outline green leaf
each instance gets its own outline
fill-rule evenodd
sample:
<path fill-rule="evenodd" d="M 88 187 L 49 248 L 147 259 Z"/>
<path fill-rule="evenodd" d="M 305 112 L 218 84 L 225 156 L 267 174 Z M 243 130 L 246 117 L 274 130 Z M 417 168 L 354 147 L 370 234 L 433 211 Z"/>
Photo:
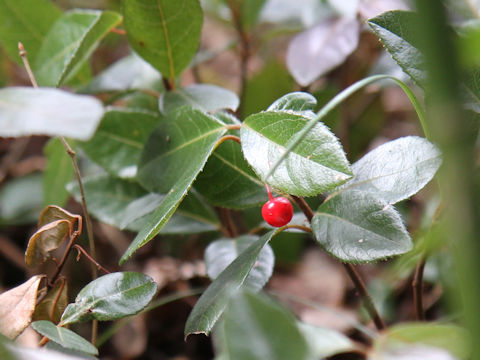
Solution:
<path fill-rule="evenodd" d="M 32 348 L 22 347 L 12 344 L 5 344 L 6 347 L 11 354 L 14 355 L 13 359 L 16 360 L 80 360 L 91 359 L 90 355 L 81 356 L 77 355 L 77 356 L 59 352 L 50 349 L 40 348 Z M 4 360 L 11 360 L 8 357 Z"/>
<path fill-rule="evenodd" d="M 215 337 L 218 331 L 222 333 L 221 340 L 217 342 L 220 352 L 227 359 L 237 359 L 248 360 L 265 359 L 288 360 L 295 359 L 302 360 L 311 359 L 307 342 L 297 326 L 294 316 L 265 296 L 248 292 L 242 292 L 232 298 L 225 312 L 223 321 L 215 331 Z"/>
<path fill-rule="evenodd" d="M 109 321 L 136 314 L 145 308 L 155 295 L 157 290 L 157 284 L 148 276 L 140 273 L 132 272 L 117 272 L 102 276 L 91 282 L 80 291 L 77 296 L 74 303 L 69 304 L 63 313 L 61 323 L 62 326 L 77 322 L 81 322 L 94 319 L 102 321 Z"/>
<path fill-rule="evenodd" d="M 149 219 L 146 225 L 133 241 L 119 262 L 124 263 L 134 252 L 147 243 L 156 235 L 171 217 L 188 191 L 197 176 L 204 166 L 214 149 L 216 143 L 226 130 L 218 120 L 192 108 L 184 107 L 167 115 L 160 124 L 153 132 L 147 142 L 139 165 L 138 178 L 141 184 L 146 188 L 152 191 L 167 194 L 162 202 Z"/>
<path fill-rule="evenodd" d="M 383 259 L 408 252 L 412 249 L 412 242 L 399 214 L 391 205 L 367 192 L 348 190 L 340 193 L 321 205 L 312 221 L 312 228 L 315 238 L 328 253 L 345 262 L 354 263 L 369 262 Z"/>
<path fill-rule="evenodd" d="M 129 42 L 135 51 L 158 70 L 166 78 L 174 79 L 189 64 L 198 48 L 203 20 L 203 12 L 198 0 L 180 0 L 176 1 L 156 0 L 122 0 L 125 26 Z"/>
<path fill-rule="evenodd" d="M 73 358 L 70 356 L 74 356 L 74 358 L 73 359 L 78 360 L 98 360 L 98 358 L 92 355 L 86 354 L 86 353 L 71 349 L 68 349 L 55 342 L 51 341 L 50 341 L 42 348 L 44 349 L 54 351 L 54 353 L 58 356 L 65 356 L 65 360 L 71 359 Z M 47 356 L 46 360 L 51 360 Z"/>
<path fill-rule="evenodd" d="M 396 325 L 391 327 L 376 340 L 374 346 L 380 348 L 386 348 L 411 345 L 415 344 L 420 345 L 425 345 L 443 349 L 447 351 L 460 359 L 468 359 L 470 356 L 470 346 L 469 335 L 465 329 L 453 324 L 441 323 L 407 323 Z"/>
<path fill-rule="evenodd" d="M 312 196 L 332 189 L 342 184 L 351 177 L 351 170 L 342 148 L 337 138 L 322 123 L 318 123 L 313 128 L 298 145 L 277 168 L 273 174 L 266 180 L 268 184 L 282 192 L 299 196 Z M 261 179 L 265 179 L 265 177 L 274 163 L 282 156 L 290 142 L 294 141 L 297 133 L 307 124 L 308 119 L 302 116 L 285 112 L 269 111 L 249 116 L 242 125 L 240 134 L 244 156 Z"/>
<path fill-rule="evenodd" d="M 159 194 L 149 193 L 136 183 L 123 180 L 104 174 L 83 178 L 87 204 L 91 214 L 101 221 L 110 225 L 135 231 L 140 231 L 154 211 L 162 202 L 165 196 Z M 194 193 L 188 195 L 169 223 L 161 229 L 161 234 L 185 234 L 216 230 L 219 226 L 218 220 L 209 208 L 200 201 L 196 199 Z M 80 203 L 80 193 L 77 183 L 71 183 L 68 189 Z"/>
<path fill-rule="evenodd" d="M 146 62 L 134 53 L 119 60 L 95 77 L 85 90 L 87 92 L 94 92 L 125 91 L 135 89 L 152 88 L 161 78 L 160 74 L 150 64 Z"/>
<path fill-rule="evenodd" d="M 194 108 L 207 112 L 213 112 L 217 110 L 224 109 L 237 110 L 239 103 L 239 98 L 235 93 L 227 89 L 217 86 L 209 84 L 195 84 L 178 90 L 165 92 L 159 99 L 159 108 L 162 113 L 166 114 L 182 106 L 188 105 Z"/>
<path fill-rule="evenodd" d="M 267 111 L 281 111 L 292 112 L 296 114 L 305 116 L 310 118 L 315 115 L 313 112 L 317 105 L 317 101 L 315 97 L 308 93 L 302 92 L 294 92 L 285 95 L 280 98 L 273 103 L 268 107 Z"/>
<path fill-rule="evenodd" d="M 144 146 L 150 134 L 159 121 L 159 115 L 141 110 L 111 109 L 104 114 L 104 116 L 94 136 L 87 142 L 80 144 L 81 147 L 90 158 L 93 161 L 102 166 L 105 170 L 113 175 L 123 178 L 132 178 L 136 176 L 137 168 L 137 164 L 139 160 Z"/>
<path fill-rule="evenodd" d="M 243 24 L 245 28 L 250 29 L 256 25 L 261 11 L 265 3 L 265 0 L 242 0 L 241 3 L 241 19 Z"/>
<path fill-rule="evenodd" d="M 243 156 L 240 144 L 233 141 L 226 141 L 218 147 L 209 159 L 202 173 L 200 173 L 195 183 L 195 187 L 212 205 L 228 208 L 240 209 L 253 206 L 260 205 L 268 200 L 264 185 L 257 177 Z"/>
<path fill-rule="evenodd" d="M 310 350 L 310 355 L 312 359 L 323 359 L 334 355 L 338 353 L 354 350 L 356 347 L 352 341 L 346 336 L 341 333 L 331 329 L 317 326 L 301 322 L 297 322 L 298 326 L 309 346 Z"/>
<path fill-rule="evenodd" d="M 61 14 L 61 11 L 49 0 L 24 0 L 20 1 L 12 0 L 0 0 L 0 37 L 2 46 L 11 58 L 18 63 L 22 63 L 18 48 L 18 42 L 22 42 L 27 52 L 30 62 L 34 61 L 47 33 L 52 25 Z"/>
<path fill-rule="evenodd" d="M 66 13 L 55 22 L 46 36 L 36 59 L 34 68 L 36 77 L 38 82 L 41 86 L 53 86 L 57 87 L 75 75 L 80 69 L 83 64 L 93 52 L 102 38 L 106 36 L 108 32 L 122 21 L 121 15 L 110 11 L 80 10 L 73 10 Z"/>
<path fill-rule="evenodd" d="M 394 204 L 415 194 L 427 184 L 434 176 L 441 164 L 441 154 L 437 147 L 424 138 L 408 136 L 384 144 L 371 151 L 351 166 L 355 177 L 347 182 L 343 187 L 368 192 L 384 200 L 388 203 Z"/>
<path fill-rule="evenodd" d="M 65 348 L 76 350 L 89 354 L 98 355 L 98 349 L 89 342 L 82 337 L 78 335 L 74 332 L 68 329 L 61 327 L 56 326 L 56 325 L 49 321 L 43 320 L 39 320 L 41 321 L 36 321 L 31 324 L 34 330 L 35 330 L 42 335 L 59 344 Z"/>
<path fill-rule="evenodd" d="M 208 276 L 214 280 L 244 251 L 253 243 L 258 240 L 259 236 L 246 235 L 233 239 L 223 239 L 217 240 L 209 244 L 205 251 L 204 257 Z M 264 287 L 273 272 L 274 262 L 274 255 L 271 247 L 267 244 L 260 252 L 256 261 L 248 276 L 245 280 L 245 285 L 255 290 L 259 290 Z"/>
<path fill-rule="evenodd" d="M 422 86 L 425 84 L 426 76 L 425 65 L 423 56 L 418 49 L 418 34 L 417 30 L 419 19 L 417 14 L 413 12 L 396 10 L 383 13 L 375 18 L 369 19 L 368 23 L 375 33 L 380 39 L 394 59 L 400 66 L 404 72 L 408 74 L 417 85 Z"/>
<path fill-rule="evenodd" d="M 44 205 L 53 205 L 64 206 L 69 196 L 66 186 L 73 178 L 74 174 L 74 170 L 72 164 L 71 159 L 61 141 L 57 138 L 52 138 L 43 149 L 47 160 L 47 163 L 43 175 L 43 187 Z"/>
<path fill-rule="evenodd" d="M 225 269 L 210 285 L 197 302 L 187 320 L 185 327 L 185 336 L 202 333 L 208 335 L 223 312 L 233 294 L 242 286 L 255 263 L 261 251 L 274 235 L 282 230 L 278 229 L 269 232 L 253 243 L 245 250 L 232 262 Z"/>
<path fill-rule="evenodd" d="M 62 90 L 43 88 L 36 89 L 25 87 L 8 87 L 0 90 L 0 136 L 7 137 L 14 137 L 30 135 L 40 135 L 63 136 L 82 140 L 86 140 L 92 136 L 104 112 L 102 103 L 94 97 L 83 95 L 75 95 Z"/>

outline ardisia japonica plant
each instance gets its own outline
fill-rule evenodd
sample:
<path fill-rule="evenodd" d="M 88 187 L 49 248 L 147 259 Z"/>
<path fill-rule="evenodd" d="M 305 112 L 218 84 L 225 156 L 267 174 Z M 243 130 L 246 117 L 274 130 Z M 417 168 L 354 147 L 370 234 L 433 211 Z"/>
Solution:
<path fill-rule="evenodd" d="M 123 0 L 117 10 L 71 10 L 63 12 L 48 0 L 0 0 L 0 40 L 5 53 L 23 66 L 31 85 L 0 88 L 0 137 L 51 136 L 45 147 L 47 162 L 43 177 L 46 208 L 38 215 L 38 226 L 26 246 L 25 263 L 37 273 L 24 283 L 0 295 L 0 352 L 27 359 L 30 351 L 11 342 L 30 325 L 41 336 L 40 345 L 48 349 L 41 358 L 99 356 L 99 347 L 127 322 L 124 318 L 110 329 L 98 328 L 98 321 L 111 321 L 139 314 L 152 314 L 154 309 L 178 298 L 160 297 L 153 301 L 160 288 L 143 265 L 145 254 L 155 254 L 154 243 L 192 235 L 209 243 L 204 252 L 205 272 L 211 281 L 194 304 L 185 325 L 184 336 L 188 343 L 198 334 L 212 335 L 216 359 L 320 359 L 348 353 L 367 359 L 446 358 L 468 359 L 465 331 L 455 323 L 420 322 L 388 325 L 356 265 L 386 261 L 399 256 L 410 264 L 418 261 L 413 291 L 416 320 L 424 319 L 422 275 L 428 256 L 443 244 L 430 244 L 441 214 L 439 204 L 415 243 L 406 225 L 405 202 L 420 191 L 434 178 L 442 163 L 442 153 L 431 140 L 419 89 L 403 75 L 379 74 L 348 82 L 326 99 L 318 90 L 320 78 L 341 64 L 358 46 L 362 20 L 378 14 L 367 22 L 402 69 L 422 88 L 427 74 L 420 46 L 411 30 L 418 21 L 413 11 L 392 11 L 372 14 L 374 1 L 360 0 L 350 7 L 329 1 L 310 6 L 322 8 L 316 20 L 292 39 L 287 52 L 287 67 L 299 86 L 252 107 L 255 82 L 248 82 L 249 63 L 264 40 L 287 29 L 275 24 L 273 7 L 288 6 L 280 1 L 271 1 Z M 358 332 L 349 337 L 340 331 L 299 321 L 285 308 L 262 291 L 275 270 L 274 241 L 277 235 L 304 234 L 344 268 L 367 312 L 351 326 Z M 326 121 L 360 91 L 373 86 L 396 86 L 410 102 L 423 135 L 402 136 L 358 152 L 354 162 Z M 203 81 L 198 68 L 235 46 L 238 50 L 241 73 L 239 96 L 232 90 Z M 198 51 L 205 12 L 237 30 L 238 40 L 214 51 Z M 114 273 L 107 270 L 95 240 L 100 222 L 112 226 L 118 234 L 134 238 L 123 248 L 121 240 L 112 242 L 123 250 Z M 89 60 L 104 38 L 130 48 L 129 53 L 92 78 Z M 91 263 L 93 280 L 82 285 L 72 303 L 67 291 L 79 264 L 66 265 L 74 252 Z M 466 108 L 478 112 L 478 98 L 472 95 L 465 100 Z M 76 333 L 85 333 L 82 322 L 91 322 L 91 343 Z M 71 194 L 82 207 L 77 209 L 67 201 Z M 462 85 L 476 95 L 475 81 Z M 183 87 L 190 71 L 194 83 Z M 80 239 L 86 233 L 88 248 Z M 199 294 L 190 290 L 183 297 Z M 261 25 L 270 22 L 273 30 Z"/>

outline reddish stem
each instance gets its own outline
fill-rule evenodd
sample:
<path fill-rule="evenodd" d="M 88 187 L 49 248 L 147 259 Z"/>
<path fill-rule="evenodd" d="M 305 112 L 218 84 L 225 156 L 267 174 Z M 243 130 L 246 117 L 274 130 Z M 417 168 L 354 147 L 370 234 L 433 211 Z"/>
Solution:
<path fill-rule="evenodd" d="M 274 199 L 269 186 L 266 184 L 265 183 L 266 190 L 270 201 Z"/>

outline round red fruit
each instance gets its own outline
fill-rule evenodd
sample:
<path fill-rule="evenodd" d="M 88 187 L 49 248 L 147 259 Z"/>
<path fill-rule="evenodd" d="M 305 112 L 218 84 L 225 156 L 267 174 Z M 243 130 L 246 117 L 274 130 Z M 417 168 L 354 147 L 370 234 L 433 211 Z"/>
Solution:
<path fill-rule="evenodd" d="M 262 215 L 265 221 L 272 226 L 277 227 L 281 227 L 288 224 L 292 218 L 293 214 L 293 208 L 289 200 L 283 197 L 278 197 L 270 200 L 265 203 L 262 208 Z"/>

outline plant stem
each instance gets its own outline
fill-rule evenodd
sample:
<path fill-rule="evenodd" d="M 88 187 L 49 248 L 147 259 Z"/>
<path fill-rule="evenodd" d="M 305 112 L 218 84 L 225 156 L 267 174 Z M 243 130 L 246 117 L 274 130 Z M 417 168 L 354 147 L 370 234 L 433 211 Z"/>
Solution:
<path fill-rule="evenodd" d="M 60 262 L 57 266 L 56 270 L 52 278 L 47 284 L 47 287 L 49 291 L 53 287 L 65 264 L 72 247 L 75 241 L 80 234 L 80 230 L 75 230 L 70 236 L 69 242 Z"/>
<path fill-rule="evenodd" d="M 85 249 L 83 249 L 80 245 L 76 244 L 72 246 L 78 251 L 77 261 L 79 260 L 80 256 L 80 254 L 82 254 L 92 263 L 97 267 L 97 269 L 102 271 L 107 274 L 108 274 L 112 273 L 106 269 L 101 265 L 93 258 L 87 253 Z"/>
<path fill-rule="evenodd" d="M 76 179 L 80 189 L 82 206 L 86 222 L 87 234 L 88 235 L 90 252 L 93 257 L 96 257 L 95 245 L 94 240 L 92 223 L 88 212 L 83 185 L 75 151 L 70 146 L 63 136 L 59 137 L 71 159 L 75 174 Z M 19 42 L 18 45 L 20 58 L 21 57 L 33 87 L 38 89 L 38 84 L 32 71 L 28 60 L 27 53 L 22 43 Z M 53 279 L 57 278 L 63 266 L 73 243 L 72 237 L 67 250 L 61 262 L 61 266 L 57 267 L 57 271 Z M 93 320 L 92 325 L 92 343 L 95 345 L 98 328 L 98 320 Z M 97 272 L 97 268 L 92 263 L 92 278 L 96 279 L 98 275 Z M 73 239 L 79 236 L 79 232 Z"/>
<path fill-rule="evenodd" d="M 215 145 L 215 148 L 222 144 L 224 142 L 228 140 L 232 140 L 238 143 L 239 144 L 241 144 L 241 141 L 239 137 L 232 135 L 225 135 L 219 139 Z"/>
<path fill-rule="evenodd" d="M 415 307 L 415 311 L 416 319 L 421 321 L 425 320 L 425 316 L 423 302 L 423 277 L 424 269 L 426 262 L 425 256 L 423 254 L 417 264 L 414 276 L 412 283 L 413 291 L 413 299 Z"/>
<path fill-rule="evenodd" d="M 364 301 L 364 305 L 366 309 L 370 316 L 373 320 L 377 329 L 380 330 L 384 330 L 386 326 L 378 311 L 375 306 L 371 297 L 360 275 L 352 264 L 348 263 L 342 263 L 347 273 L 351 280 L 354 285 L 357 292 Z M 310 223 L 314 215 L 314 213 L 310 207 L 302 197 L 292 196 L 292 197 L 296 203 L 305 215 Z"/>

